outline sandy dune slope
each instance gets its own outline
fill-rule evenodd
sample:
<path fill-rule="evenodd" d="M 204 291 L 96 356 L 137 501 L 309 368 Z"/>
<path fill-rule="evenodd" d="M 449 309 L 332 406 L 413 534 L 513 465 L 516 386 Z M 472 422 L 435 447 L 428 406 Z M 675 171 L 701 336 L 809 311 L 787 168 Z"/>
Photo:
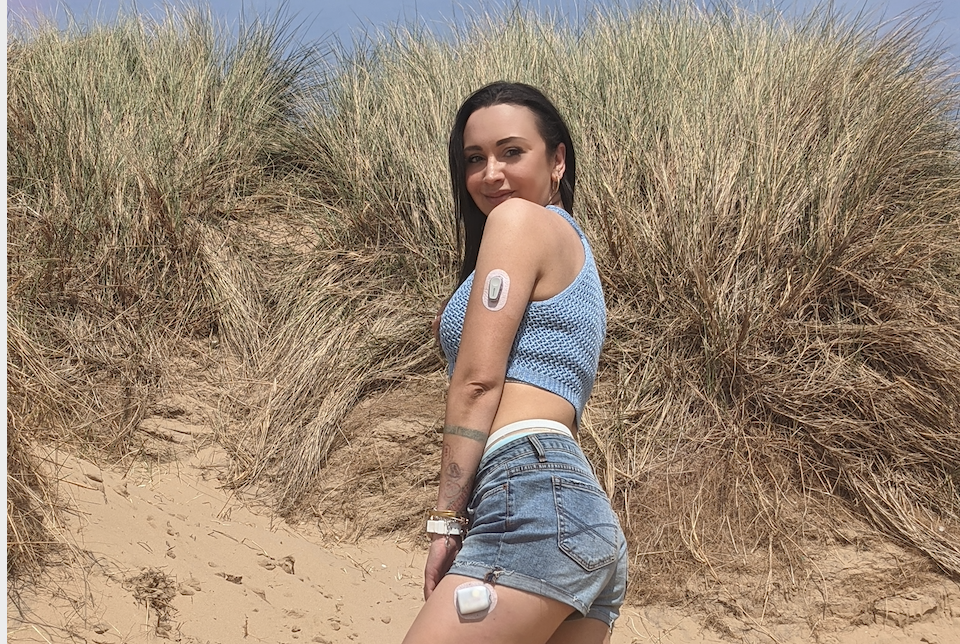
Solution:
<path fill-rule="evenodd" d="M 292 526 L 261 509 L 251 508 L 217 482 L 227 457 L 215 444 L 200 448 L 203 427 L 159 422 L 144 428 L 182 446 L 180 460 L 151 466 L 140 464 L 126 471 L 108 471 L 69 455 L 51 455 L 71 505 L 64 536 L 78 547 L 73 563 L 52 567 L 43 581 L 8 600 L 8 642 L 84 642 L 90 644 L 132 644 L 167 641 L 200 644 L 251 642 L 298 643 L 399 642 L 419 608 L 424 543 L 384 539 L 342 543 L 312 524 Z M 869 619 L 828 629 L 805 623 L 763 623 L 755 619 L 706 616 L 676 607 L 627 607 L 614 633 L 614 643 L 771 642 L 887 643 L 948 644 L 960 642 L 960 588 L 945 579 L 941 585 L 886 599 Z"/>

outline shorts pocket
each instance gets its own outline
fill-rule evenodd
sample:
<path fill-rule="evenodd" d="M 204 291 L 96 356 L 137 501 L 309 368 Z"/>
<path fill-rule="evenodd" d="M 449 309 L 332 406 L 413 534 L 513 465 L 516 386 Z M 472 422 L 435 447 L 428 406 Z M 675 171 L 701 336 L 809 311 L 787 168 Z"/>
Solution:
<path fill-rule="evenodd" d="M 573 479 L 566 479 L 553 476 L 553 486 L 558 518 L 558 543 L 560 550 L 587 571 L 594 571 L 615 562 L 618 557 L 620 529 L 605 494 L 595 486 Z"/>

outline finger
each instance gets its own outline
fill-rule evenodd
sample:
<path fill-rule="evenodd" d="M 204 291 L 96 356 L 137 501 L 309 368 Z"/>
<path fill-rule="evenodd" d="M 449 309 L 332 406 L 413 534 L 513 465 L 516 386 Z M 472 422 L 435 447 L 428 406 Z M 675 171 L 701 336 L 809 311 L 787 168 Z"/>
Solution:
<path fill-rule="evenodd" d="M 431 577 L 433 576 L 428 576 L 425 578 L 424 589 L 424 600 L 427 600 L 434 591 L 437 585 L 436 580 Z"/>

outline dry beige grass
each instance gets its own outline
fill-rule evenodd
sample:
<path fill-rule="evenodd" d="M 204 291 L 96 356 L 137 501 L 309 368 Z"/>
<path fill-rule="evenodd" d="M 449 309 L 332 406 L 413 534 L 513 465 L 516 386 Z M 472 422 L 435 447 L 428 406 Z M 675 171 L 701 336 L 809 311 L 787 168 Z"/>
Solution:
<path fill-rule="evenodd" d="M 50 529 L 56 519 L 54 515 L 58 505 L 55 489 L 43 474 L 29 444 L 18 427 L 14 416 L 8 413 L 7 429 L 7 578 L 11 581 L 25 581 L 39 573 L 47 562 L 47 557 L 58 545 L 53 538 Z"/>
<path fill-rule="evenodd" d="M 957 86 L 909 29 L 882 36 L 870 27 L 823 14 L 802 25 L 679 8 L 596 17 L 575 39 L 566 28 L 518 14 L 465 28 L 451 43 L 403 32 L 333 66 L 297 51 L 287 59 L 275 30 L 245 32 L 236 48 L 224 48 L 202 19 L 156 27 L 135 22 L 90 34 L 39 33 L 8 48 L 10 98 L 8 392 L 14 442 L 26 434 L 116 459 L 152 456 L 135 431 L 152 403 L 179 385 L 172 358 L 195 341 L 218 345 L 221 372 L 213 393 L 217 434 L 236 460 L 231 483 L 255 491 L 278 512 L 294 518 L 358 504 L 353 530 L 407 529 L 418 513 L 435 445 L 424 420 L 404 452 L 367 433 L 355 414 L 373 396 L 440 377 L 442 363 L 427 328 L 456 271 L 444 162 L 445 115 L 476 85 L 504 76 L 544 86 L 561 106 L 578 138 L 578 215 L 594 244 L 610 307 L 610 326 L 597 386 L 583 426 L 584 441 L 631 535 L 634 574 L 645 597 L 677 598 L 690 576 L 760 568 L 793 580 L 811 572 L 806 550 L 848 529 L 874 530 L 925 553 L 942 571 L 960 575 L 960 321 L 960 136 L 956 124 Z M 358 505 L 375 496 L 397 507 L 394 521 L 373 521 Z M 355 468 L 349 490 L 327 488 L 329 468 Z M 134 55 L 143 84 L 132 93 L 119 53 Z M 150 124 L 151 155 L 136 146 L 139 121 Z M 36 543 L 23 527 L 14 543 Z M 168 103 L 171 95 L 191 97 L 187 104 Z M 65 65 L 88 73 L 61 74 Z"/>

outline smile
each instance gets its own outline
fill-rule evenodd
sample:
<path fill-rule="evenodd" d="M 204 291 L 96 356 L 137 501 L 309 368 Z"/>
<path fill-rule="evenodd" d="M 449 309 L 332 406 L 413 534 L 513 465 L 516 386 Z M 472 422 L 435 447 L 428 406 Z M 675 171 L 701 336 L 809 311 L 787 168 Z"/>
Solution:
<path fill-rule="evenodd" d="M 485 199 L 491 202 L 501 202 L 513 195 L 513 191 L 500 191 L 492 194 L 484 195 Z"/>

